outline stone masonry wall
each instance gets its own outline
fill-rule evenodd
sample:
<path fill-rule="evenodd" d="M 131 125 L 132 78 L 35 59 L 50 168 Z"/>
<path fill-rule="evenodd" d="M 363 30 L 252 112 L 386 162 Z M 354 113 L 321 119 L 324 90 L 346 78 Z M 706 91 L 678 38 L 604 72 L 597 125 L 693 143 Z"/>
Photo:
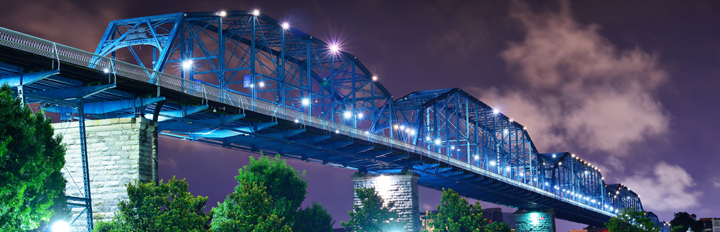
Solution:
<path fill-rule="evenodd" d="M 120 201 L 128 199 L 125 184 L 138 180 L 144 182 L 153 181 L 153 172 L 152 163 L 153 145 L 152 141 L 155 125 L 149 120 L 141 117 L 137 118 L 120 118 L 100 120 L 86 120 L 86 136 L 94 223 L 110 220 L 118 209 L 117 206 Z M 78 122 L 58 123 L 53 124 L 56 134 L 62 134 L 67 149 L 66 156 L 66 164 L 62 171 L 68 182 L 66 189 L 66 195 L 84 197 L 83 177 Z M 81 216 L 73 225 L 73 231 L 85 231 L 86 221 L 85 216 Z M 73 219 L 79 212 L 83 209 L 73 209 Z"/>
<path fill-rule="evenodd" d="M 374 187 L 379 196 L 386 202 L 395 202 L 395 206 L 393 209 L 397 211 L 401 220 L 407 222 L 404 231 L 419 231 L 421 225 L 419 217 L 418 175 L 409 170 L 403 173 L 397 174 L 377 174 L 357 173 L 352 176 L 355 189 L 362 188 Z M 354 193 L 354 204 L 360 204 L 360 201 L 356 193 Z"/>
<path fill-rule="evenodd" d="M 543 211 L 537 212 L 528 212 L 520 210 L 514 213 L 515 217 L 515 232 L 555 232 L 555 220 L 554 211 L 550 210 Z"/>

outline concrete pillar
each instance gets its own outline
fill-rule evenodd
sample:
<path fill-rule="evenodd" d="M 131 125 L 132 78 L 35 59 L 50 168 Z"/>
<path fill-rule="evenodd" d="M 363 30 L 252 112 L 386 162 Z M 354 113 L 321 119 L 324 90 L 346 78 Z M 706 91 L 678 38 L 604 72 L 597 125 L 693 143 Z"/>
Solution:
<path fill-rule="evenodd" d="M 514 213 L 515 217 L 515 232 L 555 232 L 555 212 L 551 209 L 541 211 L 527 211 L 519 210 Z"/>
<path fill-rule="evenodd" d="M 420 230 L 421 224 L 419 216 L 418 180 L 420 176 L 418 174 L 414 174 L 412 170 L 407 170 L 400 173 L 386 174 L 370 174 L 359 172 L 352 176 L 355 189 L 362 188 L 374 187 L 379 196 L 386 202 L 395 202 L 394 210 L 398 212 L 401 220 L 408 223 L 404 226 L 404 231 L 410 231 L 414 232 Z M 354 204 L 360 204 L 357 194 L 354 193 Z"/>
<path fill-rule="evenodd" d="M 151 182 L 156 174 L 152 166 L 153 144 L 153 134 L 156 127 L 153 122 L 144 118 L 120 118 L 100 120 L 86 120 L 86 136 L 94 224 L 100 221 L 110 220 L 118 209 L 117 205 L 122 200 L 128 200 L 125 184 L 138 180 L 144 182 Z M 68 182 L 66 188 L 66 195 L 84 197 L 84 191 L 78 122 L 58 123 L 53 124 L 56 134 L 63 134 L 63 142 L 66 147 L 66 163 L 62 171 Z M 74 230 L 86 231 L 84 215 L 73 224 Z M 83 209 L 72 209 L 73 219 Z"/>

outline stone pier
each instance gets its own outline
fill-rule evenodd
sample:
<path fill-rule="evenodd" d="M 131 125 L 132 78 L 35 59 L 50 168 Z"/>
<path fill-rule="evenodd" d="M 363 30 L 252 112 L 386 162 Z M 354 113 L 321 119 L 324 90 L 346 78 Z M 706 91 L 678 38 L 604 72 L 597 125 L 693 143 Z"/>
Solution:
<path fill-rule="evenodd" d="M 138 180 L 144 182 L 156 181 L 157 171 L 153 169 L 153 134 L 156 127 L 153 122 L 141 117 L 136 118 L 119 118 L 100 120 L 86 120 L 86 138 L 94 224 L 100 221 L 110 220 L 118 209 L 117 205 L 122 200 L 128 200 L 125 184 Z M 56 134 L 63 134 L 63 142 L 66 146 L 66 163 L 62 171 L 68 182 L 66 188 L 66 195 L 84 197 L 83 177 L 78 122 L 58 123 L 53 124 Z M 74 230 L 86 231 L 85 226 L 86 219 L 84 215 L 73 224 Z M 83 210 L 75 208 L 72 212 L 73 218 Z"/>
<path fill-rule="evenodd" d="M 555 214 L 553 210 L 549 209 L 550 210 L 538 211 L 527 211 L 519 210 L 514 213 L 515 219 L 516 224 L 515 229 L 516 232 L 555 232 Z"/>
<path fill-rule="evenodd" d="M 407 170 L 400 173 L 384 174 L 370 174 L 359 172 L 352 176 L 355 189 L 362 188 L 374 187 L 379 196 L 386 202 L 396 202 L 393 209 L 397 211 L 402 221 L 407 223 L 404 228 L 404 231 L 410 231 L 414 232 L 419 230 L 421 226 L 419 214 L 418 180 L 420 176 L 418 174 L 414 174 L 412 170 Z M 354 204 L 361 204 L 356 194 L 354 193 Z"/>

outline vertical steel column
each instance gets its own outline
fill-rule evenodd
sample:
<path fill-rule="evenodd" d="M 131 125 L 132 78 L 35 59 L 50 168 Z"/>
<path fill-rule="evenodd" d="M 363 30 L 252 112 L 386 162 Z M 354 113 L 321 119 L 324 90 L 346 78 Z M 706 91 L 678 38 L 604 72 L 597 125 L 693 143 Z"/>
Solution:
<path fill-rule="evenodd" d="M 285 41 L 285 37 L 286 29 L 282 28 L 281 31 L 281 37 L 280 60 L 280 70 L 278 70 L 278 77 L 281 81 L 281 87 L 280 85 L 281 91 L 281 105 L 287 107 L 286 96 L 286 83 L 287 81 L 285 77 Z M 310 98 L 307 99 L 311 102 L 306 108 L 311 109 L 312 102 Z M 304 93 L 303 95 L 301 91 L 300 96 L 300 97 L 303 97 Z M 306 107 L 302 105 L 302 98 L 301 99 L 301 107 Z M 308 114 L 311 115 L 309 111 L 308 110 Z"/>
<path fill-rule="evenodd" d="M 309 108 L 308 114 L 312 115 L 312 92 L 311 71 L 311 63 L 312 61 L 310 53 L 310 46 L 311 42 L 309 38 L 308 38 L 307 42 L 306 51 L 306 66 L 307 82 L 308 89 L 307 89 L 309 97 L 310 103 L 311 103 Z M 324 98 L 320 100 L 323 101 L 321 105 L 325 104 L 324 103 Z M 326 119 L 321 114 L 319 114 L 320 117 Z M 322 91 L 322 86 L 320 86 L 320 91 Z M 322 110 L 322 105 L 321 107 L 321 112 Z"/>
<path fill-rule="evenodd" d="M 334 82 L 335 76 L 335 52 L 331 51 L 331 59 L 330 66 L 331 64 L 330 71 L 331 69 L 330 81 L 329 85 L 330 89 L 329 93 L 330 97 L 330 108 L 332 117 L 331 121 L 334 121 L 335 111 L 335 100 L 334 96 L 335 90 Z M 353 114 L 355 114 L 354 109 L 354 105 L 353 108 Z M 354 124 L 354 128 L 357 128 L 356 124 L 355 126 Z M 342 116 L 341 119 L 342 121 Z"/>
<path fill-rule="evenodd" d="M 256 56 L 255 41 L 256 43 L 256 26 L 257 16 L 253 15 L 252 19 L 251 17 L 252 22 L 251 41 L 251 54 L 250 58 L 251 80 L 252 81 L 251 88 L 251 96 L 253 99 L 257 99 L 257 86 L 255 86 L 256 80 L 256 72 L 255 68 Z"/>
<path fill-rule="evenodd" d="M 225 40 L 223 32 L 223 17 L 219 17 L 218 22 L 218 51 L 218 70 L 217 77 L 222 80 L 218 82 L 222 90 L 229 90 L 229 85 L 228 87 L 227 81 L 225 77 L 226 72 L 225 67 Z M 224 101 L 228 96 L 222 96 Z"/>
<path fill-rule="evenodd" d="M 85 125 L 84 108 L 82 98 L 80 98 L 78 102 L 79 102 L 78 111 L 78 123 L 80 139 L 81 156 L 83 169 L 83 179 L 85 194 L 86 201 L 87 227 L 89 232 L 91 232 L 93 228 L 92 207 L 91 192 L 90 187 L 88 163 L 87 151 L 86 136 Z"/>
<path fill-rule="evenodd" d="M 351 96 L 352 108 L 355 116 L 354 119 L 354 126 L 357 130 L 358 115 L 360 114 L 356 111 L 357 102 L 356 101 L 355 95 L 353 92 L 357 91 L 356 88 L 355 62 L 352 62 L 351 73 L 352 90 L 350 93 L 353 95 Z M 334 62 L 332 62 L 333 71 L 334 69 Z M 334 73 L 332 76 L 334 80 Z M 410 142 L 408 141 L 406 140 L 406 142 Z"/>

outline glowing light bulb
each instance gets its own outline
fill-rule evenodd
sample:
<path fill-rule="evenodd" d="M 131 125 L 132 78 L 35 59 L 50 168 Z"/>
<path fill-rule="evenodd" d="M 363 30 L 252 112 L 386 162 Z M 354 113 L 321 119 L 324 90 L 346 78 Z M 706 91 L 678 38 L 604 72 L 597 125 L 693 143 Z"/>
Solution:
<path fill-rule="evenodd" d="M 352 117 L 352 112 L 348 111 L 345 111 L 343 115 L 345 119 L 348 119 Z"/>
<path fill-rule="evenodd" d="M 187 70 L 188 69 L 192 68 L 193 63 L 192 60 L 186 60 L 182 62 L 182 68 Z"/>
<path fill-rule="evenodd" d="M 338 45 L 334 44 L 333 44 L 331 45 L 330 46 L 330 50 L 332 53 L 336 53 L 340 50 L 339 49 Z"/>
<path fill-rule="evenodd" d="M 221 17 L 226 17 L 227 16 L 227 12 L 225 11 L 221 11 L 217 14 Z"/>
<path fill-rule="evenodd" d="M 377 81 L 378 77 L 374 75 L 373 77 L 372 75 L 372 80 L 375 81 Z"/>
<path fill-rule="evenodd" d="M 281 24 L 282 28 L 286 30 L 290 28 L 290 26 L 288 22 L 285 22 Z"/>
<path fill-rule="evenodd" d="M 310 104 L 310 100 L 308 98 L 304 98 L 301 100 L 301 104 L 304 106 L 308 106 Z"/>
<path fill-rule="evenodd" d="M 259 16 L 260 15 L 260 11 L 258 9 L 254 9 L 256 10 L 253 10 L 252 14 L 255 16 Z"/>

